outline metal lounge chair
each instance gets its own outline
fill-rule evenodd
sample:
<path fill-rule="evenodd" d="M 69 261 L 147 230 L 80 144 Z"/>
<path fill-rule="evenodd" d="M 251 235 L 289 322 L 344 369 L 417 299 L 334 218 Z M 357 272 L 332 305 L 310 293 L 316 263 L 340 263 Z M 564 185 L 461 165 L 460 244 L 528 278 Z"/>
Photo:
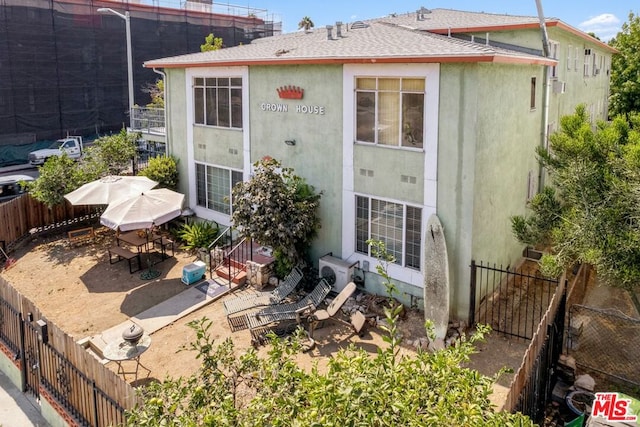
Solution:
<path fill-rule="evenodd" d="M 280 303 L 286 297 L 293 292 L 303 278 L 303 271 L 297 266 L 287 275 L 282 284 L 278 285 L 273 291 L 267 292 L 262 292 L 251 295 L 247 295 L 226 300 L 223 305 L 228 321 L 230 321 L 229 317 L 234 314 L 257 307 L 271 305 Z"/>
<path fill-rule="evenodd" d="M 292 303 L 279 304 L 266 307 L 256 312 L 246 314 L 246 320 L 252 335 L 255 340 L 258 329 L 268 329 L 267 326 L 287 321 L 296 321 L 299 325 L 307 313 L 312 313 L 327 296 L 331 290 L 331 285 L 323 278 L 316 286 L 311 293 L 296 302 Z"/>
<path fill-rule="evenodd" d="M 360 311 L 357 311 L 353 314 L 348 322 L 335 316 L 336 315 L 349 297 L 355 292 L 356 286 L 354 282 L 350 282 L 345 287 L 338 295 L 328 306 L 326 309 L 320 309 L 313 312 L 307 317 L 309 324 L 309 337 L 312 341 L 314 331 L 321 322 L 328 320 L 347 325 L 358 335 L 363 328 L 366 318 Z"/>

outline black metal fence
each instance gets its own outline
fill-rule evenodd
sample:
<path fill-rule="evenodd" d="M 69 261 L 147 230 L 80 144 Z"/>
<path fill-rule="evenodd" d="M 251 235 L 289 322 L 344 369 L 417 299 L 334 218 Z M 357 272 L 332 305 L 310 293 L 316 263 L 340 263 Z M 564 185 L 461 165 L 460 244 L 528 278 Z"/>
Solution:
<path fill-rule="evenodd" d="M 132 162 L 132 166 L 133 174 L 136 175 L 142 170 L 148 167 L 150 159 L 166 155 L 166 144 L 161 142 L 149 141 L 145 141 L 139 144 L 137 148 L 136 155 Z"/>
<path fill-rule="evenodd" d="M 640 388 L 640 319 L 627 316 L 617 310 L 603 309 L 574 304 L 569 308 L 569 323 L 567 327 L 567 353 L 574 357 L 578 366 L 587 370 L 601 374 L 607 381 L 632 390 Z"/>
<path fill-rule="evenodd" d="M 554 308 L 556 313 L 550 312 L 553 320 L 551 324 L 542 323 L 538 333 L 546 333 L 541 337 L 541 345 L 537 344 L 535 340 L 530 344 L 529 351 L 534 355 L 533 362 L 527 369 L 527 373 L 524 377 L 525 381 L 513 409 L 527 415 L 537 423 L 541 422 L 545 413 L 546 404 L 550 401 L 554 379 L 553 373 L 557 362 L 563 348 L 564 321 L 566 310 L 566 291 L 558 294 L 560 298 L 559 304 Z M 526 367 L 527 359 L 525 359 L 522 367 Z"/>
<path fill-rule="evenodd" d="M 470 305 L 470 324 L 479 323 L 491 325 L 493 331 L 518 338 L 531 339 L 548 307 L 558 285 L 558 280 L 545 277 L 538 272 L 537 264 L 527 262 L 516 268 L 505 268 L 501 265 L 476 264 L 472 259 L 471 266 Z"/>

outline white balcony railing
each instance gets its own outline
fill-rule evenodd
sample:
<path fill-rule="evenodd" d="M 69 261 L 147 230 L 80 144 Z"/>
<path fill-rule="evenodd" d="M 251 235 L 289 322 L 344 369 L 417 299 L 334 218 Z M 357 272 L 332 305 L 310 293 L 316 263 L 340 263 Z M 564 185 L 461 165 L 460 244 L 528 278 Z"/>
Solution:
<path fill-rule="evenodd" d="M 165 110 L 160 108 L 134 107 L 131 112 L 131 130 L 138 131 L 144 133 L 158 135 L 166 135 L 165 120 Z"/>

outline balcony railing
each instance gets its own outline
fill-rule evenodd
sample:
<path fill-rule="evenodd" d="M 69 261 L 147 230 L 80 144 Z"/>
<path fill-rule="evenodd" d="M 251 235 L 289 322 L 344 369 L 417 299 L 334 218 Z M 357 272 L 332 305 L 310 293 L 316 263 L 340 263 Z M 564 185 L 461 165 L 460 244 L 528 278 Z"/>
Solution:
<path fill-rule="evenodd" d="M 165 110 L 160 108 L 133 107 L 131 111 L 131 126 L 132 130 L 144 133 L 158 135 L 166 135 L 165 120 Z"/>

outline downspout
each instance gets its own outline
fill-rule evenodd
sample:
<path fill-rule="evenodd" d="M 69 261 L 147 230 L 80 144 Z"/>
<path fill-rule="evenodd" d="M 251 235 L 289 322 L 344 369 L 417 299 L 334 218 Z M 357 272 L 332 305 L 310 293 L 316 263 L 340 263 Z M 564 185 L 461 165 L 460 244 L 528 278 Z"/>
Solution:
<path fill-rule="evenodd" d="M 550 91 L 551 86 L 550 75 L 550 66 L 545 66 L 543 73 L 544 86 L 543 97 L 543 123 L 541 146 L 546 149 L 547 147 L 548 133 L 549 113 Z M 543 10 L 541 0 L 536 0 L 537 11 L 540 23 L 541 34 L 542 38 L 543 56 L 548 59 L 550 53 L 550 49 L 548 35 Z M 539 164 L 538 187 L 538 192 L 545 186 L 545 169 Z"/>
<path fill-rule="evenodd" d="M 166 145 L 165 143 L 166 150 L 166 154 L 170 155 L 171 144 L 169 144 L 169 121 L 168 119 L 169 115 L 167 111 L 168 105 L 167 99 L 168 89 L 168 81 L 164 72 L 159 70 L 155 68 L 152 68 L 153 72 L 154 72 L 162 76 L 164 83 L 163 88 L 164 110 L 165 135 Z"/>

